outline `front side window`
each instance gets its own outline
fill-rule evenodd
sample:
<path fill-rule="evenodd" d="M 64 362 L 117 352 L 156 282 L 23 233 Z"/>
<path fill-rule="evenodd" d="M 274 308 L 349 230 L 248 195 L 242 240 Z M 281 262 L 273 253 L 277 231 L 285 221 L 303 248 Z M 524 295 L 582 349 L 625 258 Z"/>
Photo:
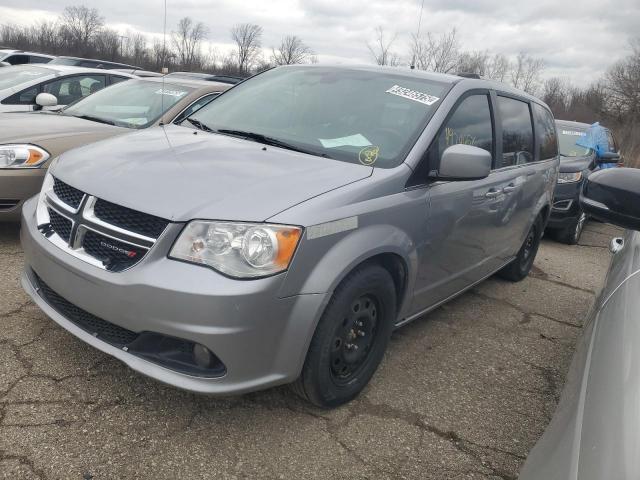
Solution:
<path fill-rule="evenodd" d="M 67 77 L 47 83 L 44 87 L 44 92 L 49 93 L 57 97 L 59 105 L 68 105 L 80 99 L 88 96 L 105 87 L 106 80 L 104 75 L 76 75 L 78 76 Z"/>
<path fill-rule="evenodd" d="M 497 101 L 502 126 L 503 144 L 503 158 L 502 167 L 517 165 L 522 165 L 534 161 L 534 152 L 533 131 L 530 111 L 528 103 L 518 100 L 506 97 L 498 96 Z"/>
<path fill-rule="evenodd" d="M 555 122 L 551 113 L 539 104 L 533 104 L 533 108 L 536 122 L 536 133 L 538 145 L 538 158 L 541 160 L 545 160 L 555 158 L 558 154 L 558 143 Z"/>
<path fill-rule="evenodd" d="M 149 126 L 157 120 L 165 112 L 190 93 L 194 89 L 175 84 L 141 80 L 129 80 L 100 91 L 64 109 L 62 114 L 79 117 L 87 117 L 93 120 L 130 128 L 144 128 Z"/>
<path fill-rule="evenodd" d="M 488 95 L 472 95 L 465 98 L 446 122 L 431 148 L 438 161 L 446 148 L 458 144 L 464 144 L 479 147 L 493 154 L 493 130 Z"/>
<path fill-rule="evenodd" d="M 189 118 L 217 133 L 247 137 L 238 132 L 251 133 L 254 139 L 261 137 L 316 155 L 353 163 L 385 168 L 391 168 L 401 163 L 439 105 L 451 84 L 411 75 L 384 71 L 373 72 L 361 69 L 309 66 L 275 68 L 241 83 L 201 109 Z"/>

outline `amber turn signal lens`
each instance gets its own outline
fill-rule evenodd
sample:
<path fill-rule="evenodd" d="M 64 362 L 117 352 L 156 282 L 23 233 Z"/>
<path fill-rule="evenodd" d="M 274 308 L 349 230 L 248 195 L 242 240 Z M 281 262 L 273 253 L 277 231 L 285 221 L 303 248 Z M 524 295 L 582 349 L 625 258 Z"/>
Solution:
<path fill-rule="evenodd" d="M 276 232 L 276 237 L 278 244 L 278 251 L 275 262 L 278 266 L 286 267 L 290 263 L 301 235 L 301 229 L 294 228 L 290 229 L 282 230 Z"/>

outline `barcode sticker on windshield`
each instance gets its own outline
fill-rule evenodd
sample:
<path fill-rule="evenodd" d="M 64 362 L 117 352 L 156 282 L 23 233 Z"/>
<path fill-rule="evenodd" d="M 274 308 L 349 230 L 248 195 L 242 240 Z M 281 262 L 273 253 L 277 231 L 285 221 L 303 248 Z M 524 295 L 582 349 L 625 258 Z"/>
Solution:
<path fill-rule="evenodd" d="M 179 98 L 183 96 L 188 92 L 184 91 L 172 90 L 164 89 L 159 89 L 154 93 L 159 95 L 162 94 L 170 96 L 174 96 Z"/>
<path fill-rule="evenodd" d="M 562 130 L 562 134 L 564 135 L 581 136 L 586 136 L 586 132 L 575 131 L 569 130 Z"/>
<path fill-rule="evenodd" d="M 440 98 L 428 94 L 423 92 L 412 90 L 408 88 L 402 87 L 398 85 L 393 86 L 385 92 L 425 104 L 430 106 L 436 103 Z"/>

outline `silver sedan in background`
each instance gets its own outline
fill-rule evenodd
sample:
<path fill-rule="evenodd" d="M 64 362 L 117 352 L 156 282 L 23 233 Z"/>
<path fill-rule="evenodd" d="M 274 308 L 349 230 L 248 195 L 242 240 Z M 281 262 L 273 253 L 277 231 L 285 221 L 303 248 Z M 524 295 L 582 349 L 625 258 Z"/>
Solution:
<path fill-rule="evenodd" d="M 640 479 L 640 232 L 640 169 L 616 168 L 593 173 L 586 182 L 581 197 L 581 207 L 592 217 L 629 229 L 622 237 L 613 239 L 610 246 L 613 256 L 604 286 L 585 325 L 583 335 L 578 345 L 557 410 L 546 432 L 530 454 L 521 472 L 520 480 L 570 480 Z"/>
<path fill-rule="evenodd" d="M 22 112 L 39 110 L 52 107 L 61 108 L 113 84 L 136 77 L 124 72 L 115 72 L 98 69 L 46 64 L 48 65 L 17 65 L 0 69 L 0 112 Z"/>

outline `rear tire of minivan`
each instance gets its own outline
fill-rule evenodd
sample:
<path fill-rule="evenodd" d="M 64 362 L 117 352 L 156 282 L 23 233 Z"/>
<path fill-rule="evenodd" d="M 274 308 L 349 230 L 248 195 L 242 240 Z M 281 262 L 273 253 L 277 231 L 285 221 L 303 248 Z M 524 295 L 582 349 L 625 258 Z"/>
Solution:
<path fill-rule="evenodd" d="M 527 277 L 533 265 L 541 240 L 543 229 L 543 221 L 539 216 L 530 229 L 524 242 L 515 259 L 504 268 L 498 272 L 499 276 L 507 280 L 515 282 L 520 281 Z"/>
<path fill-rule="evenodd" d="M 366 386 L 378 367 L 383 357 L 390 339 L 396 314 L 396 293 L 394 281 L 388 271 L 378 264 L 365 264 L 348 275 L 335 290 L 319 322 L 311 342 L 300 377 L 291 387 L 296 393 L 317 406 L 324 408 L 333 408 L 348 402 L 357 396 Z"/>

